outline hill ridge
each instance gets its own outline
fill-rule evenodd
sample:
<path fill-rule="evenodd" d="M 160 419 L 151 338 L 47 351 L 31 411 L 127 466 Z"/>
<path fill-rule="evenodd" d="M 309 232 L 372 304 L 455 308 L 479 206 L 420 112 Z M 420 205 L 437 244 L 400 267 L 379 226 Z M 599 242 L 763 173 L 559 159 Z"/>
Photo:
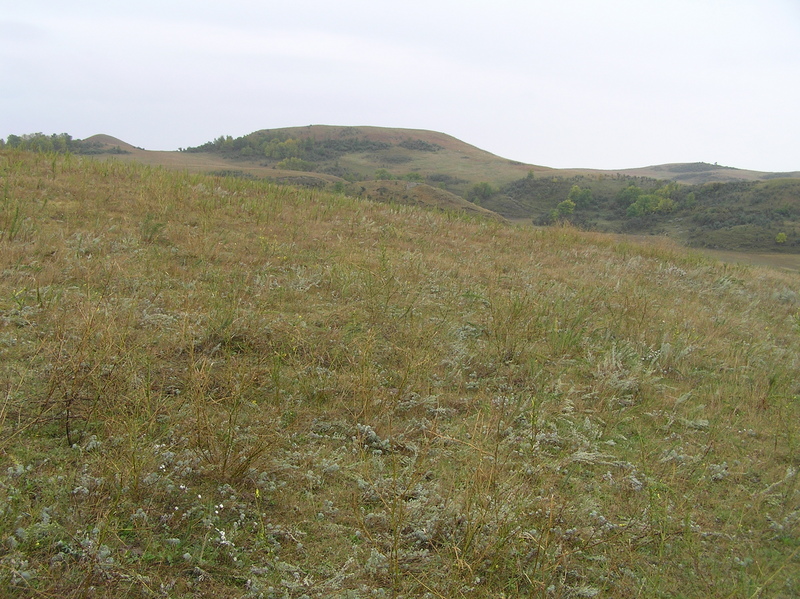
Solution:
<path fill-rule="evenodd" d="M 800 170 L 783 172 L 761 171 L 739 167 L 725 166 L 703 162 L 681 162 L 615 169 L 598 169 L 590 167 L 577 167 L 557 168 L 539 164 L 521 162 L 514 159 L 498 155 L 446 133 L 434 130 L 411 128 L 397 128 L 372 125 L 337 125 L 313 124 L 313 125 L 258 129 L 244 136 L 259 134 L 296 135 L 302 138 L 325 139 L 335 135 L 339 137 L 351 137 L 360 136 L 380 141 L 400 142 L 410 138 L 443 142 L 445 147 L 449 146 L 462 150 L 466 149 L 520 166 L 570 176 L 581 173 L 592 174 L 647 176 L 696 173 L 700 172 L 704 173 L 724 171 L 728 176 L 720 176 L 712 181 L 754 180 L 769 179 L 779 177 L 800 178 Z M 132 148 L 137 147 L 108 134 L 98 134 L 89 139 Z M 692 182 L 691 176 L 685 176 L 681 180 L 685 182 Z M 680 180 L 676 177 L 667 176 L 671 180 Z M 698 165 L 705 167 L 701 169 L 692 169 Z M 144 150 L 161 152 L 162 150 Z M 705 180 L 696 182 L 709 182 Z"/>
<path fill-rule="evenodd" d="M 110 135 L 104 134 L 96 134 L 82 140 L 86 142 L 95 143 L 105 146 L 116 146 L 122 149 L 130 151 L 140 149 L 120 139 Z"/>
<path fill-rule="evenodd" d="M 710 248 L 789 252 L 800 252 L 800 173 L 765 173 L 703 162 L 675 163 L 619 170 L 579 169 L 557 169 L 505 159 L 440 131 L 372 126 L 310 125 L 257 130 L 241 137 L 221 136 L 202 145 L 173 151 L 145 151 L 110 135 L 95 135 L 87 145 L 94 154 L 195 172 L 266 179 L 281 183 L 320 188 L 396 203 L 417 203 L 477 213 L 543 225 L 565 221 L 587 229 L 638 234 L 666 234 L 688 244 Z M 405 181 L 427 185 L 431 188 L 388 184 L 381 181 Z"/>

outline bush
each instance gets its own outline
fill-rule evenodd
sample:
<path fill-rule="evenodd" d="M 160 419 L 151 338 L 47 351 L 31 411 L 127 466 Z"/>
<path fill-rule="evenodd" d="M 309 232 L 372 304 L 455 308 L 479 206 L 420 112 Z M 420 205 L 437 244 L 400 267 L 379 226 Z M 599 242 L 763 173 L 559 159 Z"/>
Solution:
<path fill-rule="evenodd" d="M 300 171 L 310 172 L 314 170 L 315 166 L 314 164 L 296 157 L 289 157 L 277 163 L 276 167 L 280 169 Z"/>

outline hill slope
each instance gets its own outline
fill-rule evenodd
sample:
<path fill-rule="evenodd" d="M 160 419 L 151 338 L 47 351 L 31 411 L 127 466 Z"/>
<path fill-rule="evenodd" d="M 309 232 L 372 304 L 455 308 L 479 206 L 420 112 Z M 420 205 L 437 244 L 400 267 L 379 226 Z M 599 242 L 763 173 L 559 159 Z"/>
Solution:
<path fill-rule="evenodd" d="M 178 152 L 148 152 L 107 136 L 96 136 L 80 143 L 94 154 L 104 147 L 110 159 L 133 161 L 219 175 L 269 179 L 273 181 L 363 195 L 403 204 L 432 186 L 443 190 L 412 201 L 439 201 L 444 209 L 456 207 L 473 212 L 495 212 L 503 218 L 545 224 L 563 221 L 599 231 L 667 235 L 693 246 L 730 250 L 792 253 L 800 252 L 800 173 L 761 173 L 703 163 L 663 165 L 622 171 L 560 170 L 524 164 L 498 157 L 445 134 L 430 131 L 373 127 L 340 127 L 316 125 L 258 131 L 238 138 L 220 137 L 203 145 Z M 52 147 L 55 140 L 38 134 L 27 142 L 37 148 Z"/>
<path fill-rule="evenodd" d="M 669 180 L 687 184 L 701 184 L 719 182 L 762 181 L 779 178 L 800 178 L 800 171 L 777 173 L 755 171 L 704 163 L 680 163 L 621 170 L 617 172 L 625 175 L 647 177 L 662 180 Z"/>
<path fill-rule="evenodd" d="M 722 265 L 662 241 L 646 245 L 564 227 L 523 230 L 490 220 L 236 178 L 209 177 L 129 164 L 2 150 L 0 161 L 6 192 L 0 208 L 0 507 L 0 583 L 8 596 L 139 596 L 251 597 L 512 596 L 541 597 L 797 597 L 800 593 L 800 499 L 797 464 L 800 364 L 799 275 Z"/>
<path fill-rule="evenodd" d="M 104 149 L 120 148 L 125 152 L 142 154 L 146 152 L 146 150 L 134 146 L 115 137 L 104 134 L 97 134 L 83 140 L 88 143 L 99 146 Z"/>
<path fill-rule="evenodd" d="M 477 205 L 447 191 L 420 183 L 404 181 L 375 181 L 359 183 L 350 187 L 358 196 L 373 200 L 415 206 L 420 206 L 450 211 L 459 211 L 472 215 L 497 220 L 503 220 L 498 214 Z"/>
<path fill-rule="evenodd" d="M 222 137 L 196 148 L 186 149 L 186 154 L 209 153 L 244 162 L 256 162 L 277 167 L 296 159 L 306 164 L 305 169 L 311 177 L 316 173 L 329 173 L 353 180 L 374 179 L 376 171 L 383 170 L 389 175 L 400 177 L 413 173 L 425 178 L 431 175 L 447 175 L 454 190 L 464 192 L 469 184 L 482 180 L 508 182 L 525 175 L 531 168 L 540 172 L 556 172 L 552 169 L 531 166 L 501 158 L 442 133 L 421 130 L 374 127 L 343 127 L 316 125 L 310 126 L 257 131 L 239 138 Z"/>

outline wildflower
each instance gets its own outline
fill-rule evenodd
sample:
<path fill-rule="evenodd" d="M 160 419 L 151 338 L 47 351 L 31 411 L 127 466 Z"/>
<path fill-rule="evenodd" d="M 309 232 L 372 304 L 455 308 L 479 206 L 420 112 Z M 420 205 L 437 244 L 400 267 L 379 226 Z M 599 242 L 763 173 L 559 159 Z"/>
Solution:
<path fill-rule="evenodd" d="M 224 530 L 217 528 L 216 531 L 219 535 L 219 539 L 218 541 L 220 545 L 231 547 L 235 547 L 234 543 L 226 538 L 226 534 Z"/>

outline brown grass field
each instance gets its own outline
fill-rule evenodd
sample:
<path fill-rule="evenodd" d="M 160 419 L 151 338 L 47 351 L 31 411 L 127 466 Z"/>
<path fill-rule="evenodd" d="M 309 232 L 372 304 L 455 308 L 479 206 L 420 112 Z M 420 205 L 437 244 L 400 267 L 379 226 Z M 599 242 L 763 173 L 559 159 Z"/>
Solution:
<path fill-rule="evenodd" d="M 800 596 L 800 434 L 800 274 L 790 270 L 724 263 L 657 237 L 645 242 L 562 227 L 532 229 L 459 212 L 369 201 L 346 195 L 138 164 L 5 150 L 0 155 L 0 595 L 12 598 L 428 598 L 791 598 Z"/>

